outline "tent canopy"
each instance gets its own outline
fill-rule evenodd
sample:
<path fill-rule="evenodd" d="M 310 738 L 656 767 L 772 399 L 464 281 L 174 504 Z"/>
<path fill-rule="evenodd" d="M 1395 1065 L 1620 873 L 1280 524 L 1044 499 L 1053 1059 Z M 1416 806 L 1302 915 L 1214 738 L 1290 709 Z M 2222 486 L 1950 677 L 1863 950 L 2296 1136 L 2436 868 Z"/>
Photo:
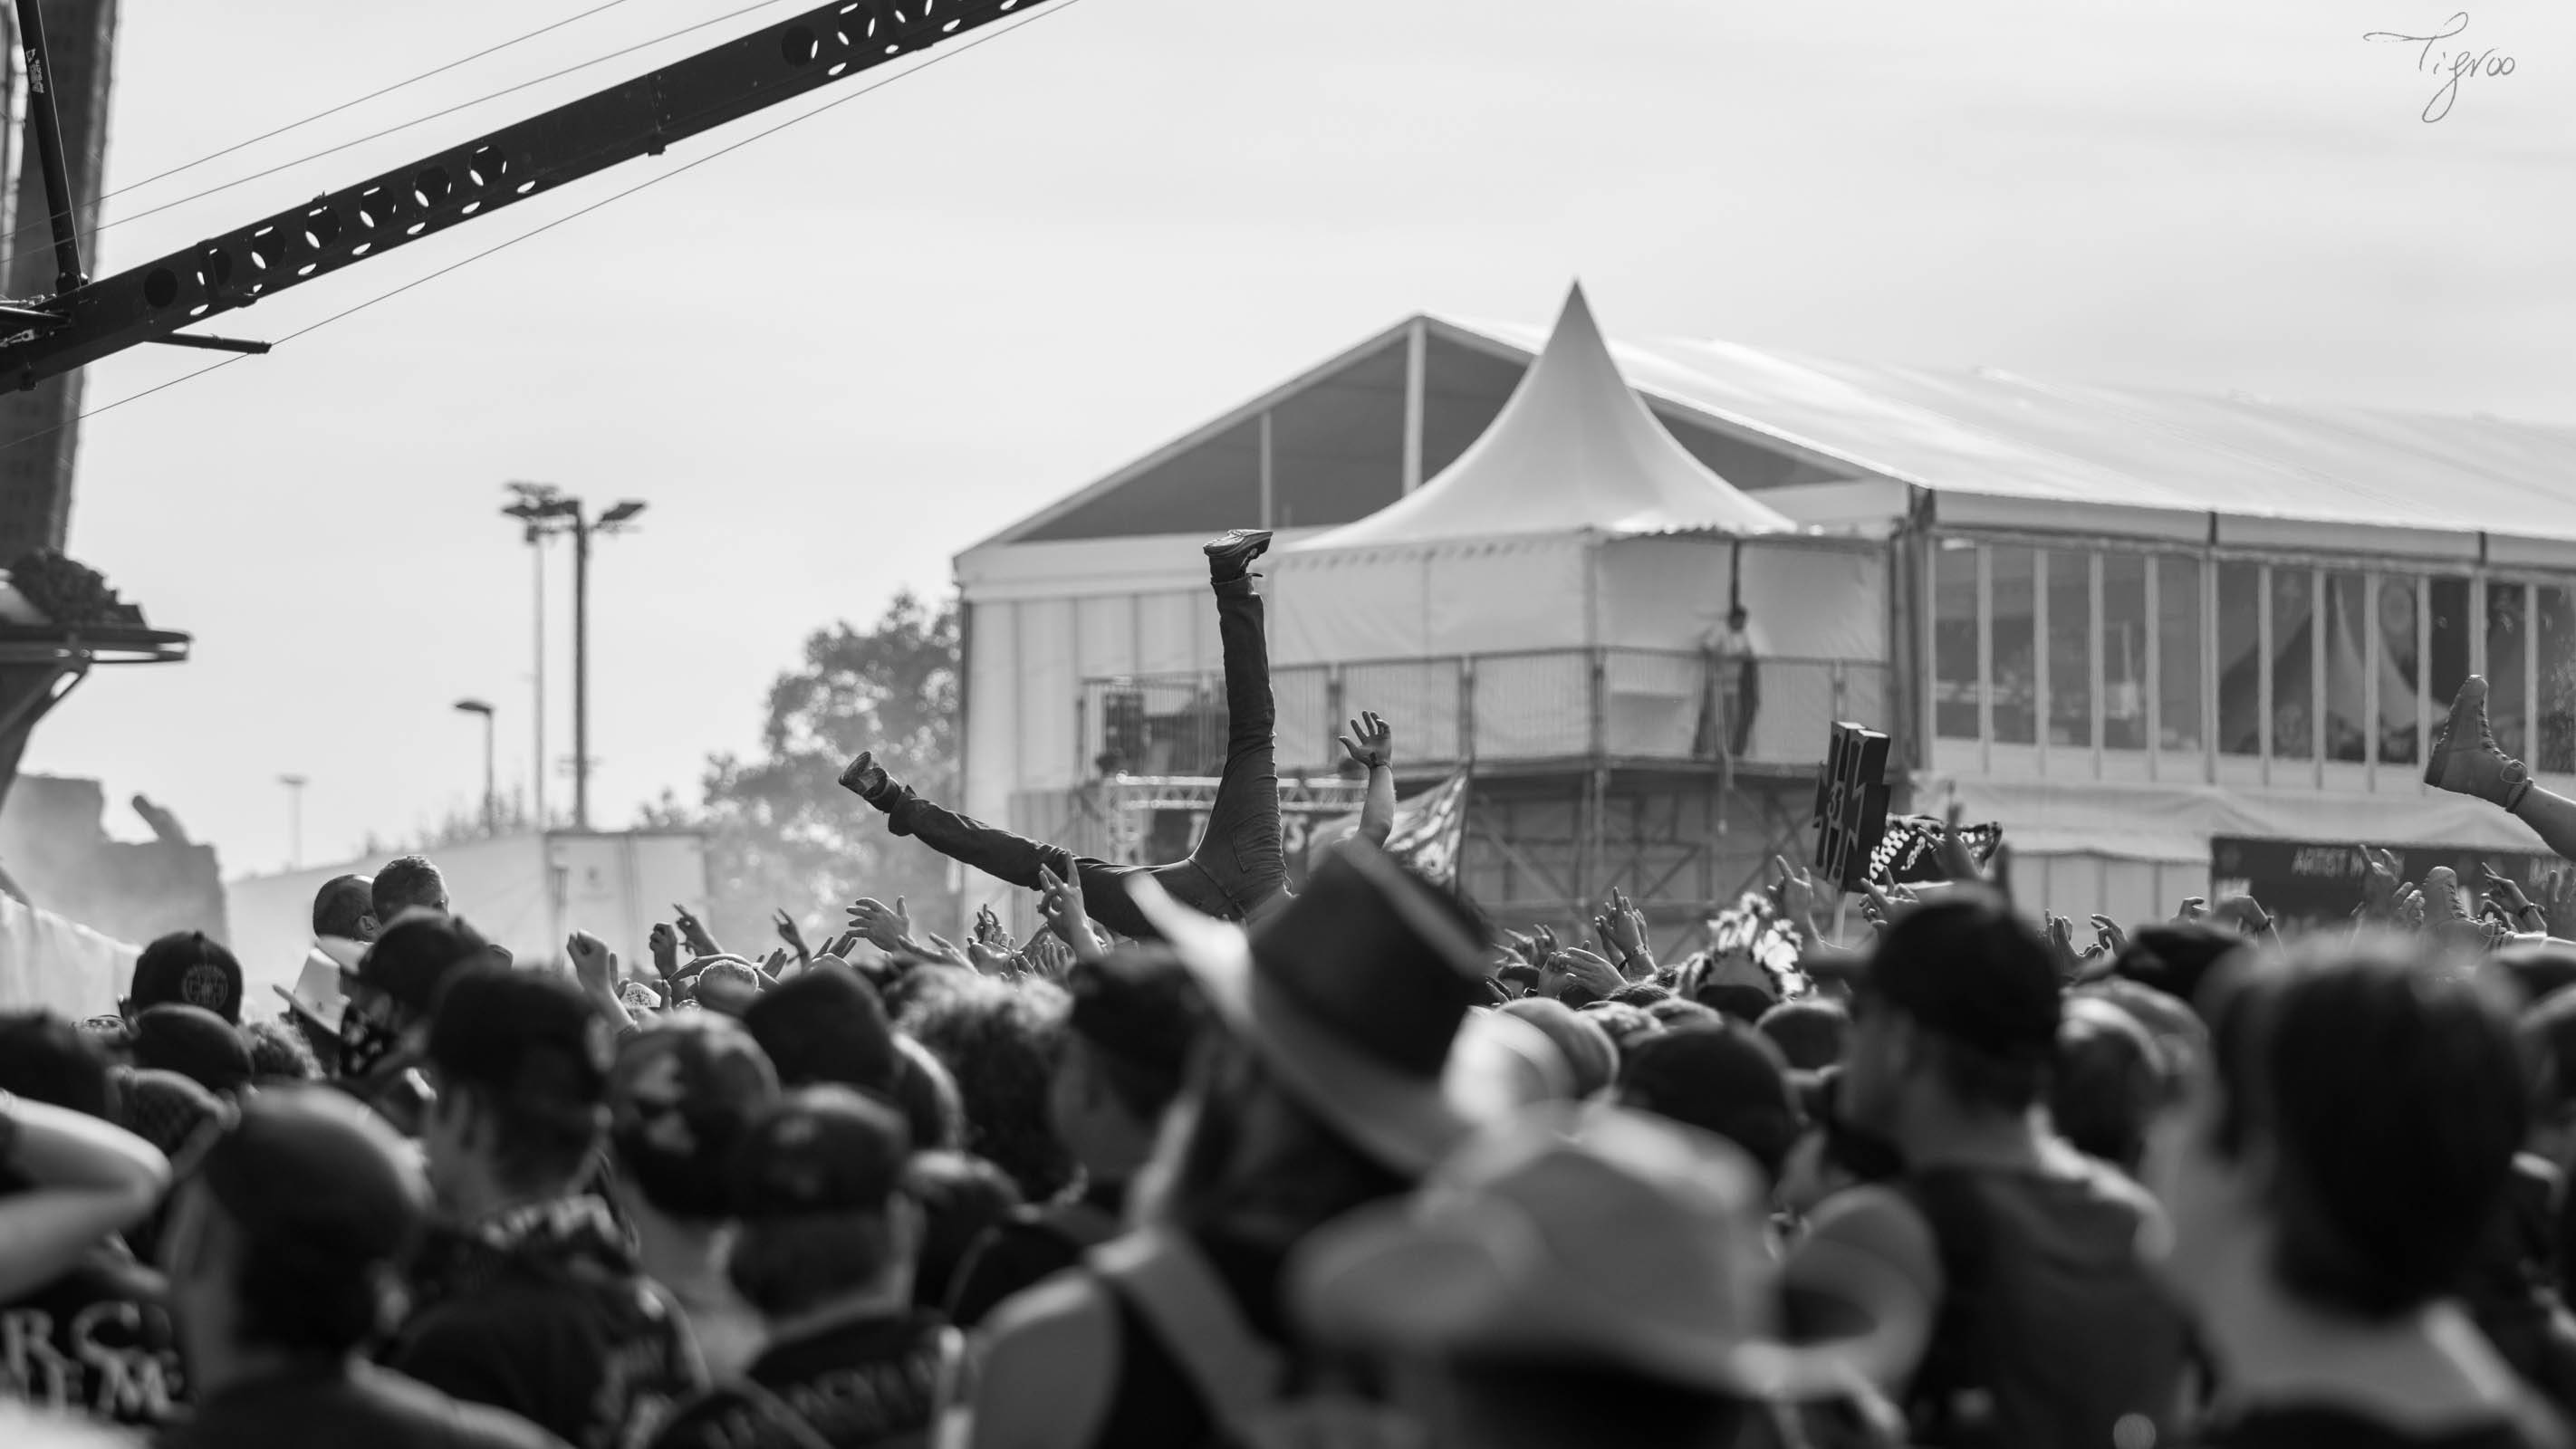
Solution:
<path fill-rule="evenodd" d="M 1415 493 L 1366 518 L 1301 542 L 1290 552 L 1313 553 L 1552 535 L 1631 536 L 1690 532 L 1744 536 L 1795 532 L 1793 522 L 1738 490 L 1683 448 L 1645 406 L 1620 373 L 1579 284 L 1571 290 L 1548 343 L 1491 426 L 1455 463 Z"/>

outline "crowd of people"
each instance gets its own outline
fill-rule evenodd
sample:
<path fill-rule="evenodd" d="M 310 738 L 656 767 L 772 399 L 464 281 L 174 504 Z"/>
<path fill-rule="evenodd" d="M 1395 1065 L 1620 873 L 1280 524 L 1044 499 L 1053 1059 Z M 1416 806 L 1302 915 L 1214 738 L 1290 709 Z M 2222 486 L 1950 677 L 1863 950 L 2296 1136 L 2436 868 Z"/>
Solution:
<path fill-rule="evenodd" d="M 2030 918 L 1954 833 L 1937 883 L 1843 893 L 1783 860 L 1752 909 L 1781 924 L 1790 960 L 1732 931 L 1674 949 L 1615 891 L 1580 936 L 1508 928 L 1385 850 L 1395 731 L 1364 716 L 1346 744 L 1372 784 L 1366 827 L 1290 891 L 1280 848 L 1252 533 L 1212 543 L 1234 734 L 1211 829 L 1188 861 L 1119 866 L 1017 838 L 924 801 L 863 755 L 844 782 L 895 829 L 1031 892 L 1045 932 L 1022 943 L 988 910 L 954 943 L 872 899 L 818 950 L 782 914 L 779 946 L 754 960 L 683 911 L 632 960 L 576 933 L 560 969 L 514 960 L 417 856 L 322 888 L 306 968 L 276 1007 L 246 1000 L 240 963 L 201 933 L 153 942 L 112 1017 L 0 1013 L 0 1391 L 0 1445 L 148 1442 L 191 1449 L 689 1449 L 1736 1446 L 2335 1446 L 2545 1449 L 2576 1410 L 2576 1202 L 2576 945 L 2502 880 L 2474 910 L 2453 876 L 2374 850 L 2357 920 L 2289 942 L 2255 901 L 2198 901 L 2129 928 Z M 2471 687 L 2436 745 L 2435 778 L 2518 812 L 2563 810 L 2495 749 Z"/>

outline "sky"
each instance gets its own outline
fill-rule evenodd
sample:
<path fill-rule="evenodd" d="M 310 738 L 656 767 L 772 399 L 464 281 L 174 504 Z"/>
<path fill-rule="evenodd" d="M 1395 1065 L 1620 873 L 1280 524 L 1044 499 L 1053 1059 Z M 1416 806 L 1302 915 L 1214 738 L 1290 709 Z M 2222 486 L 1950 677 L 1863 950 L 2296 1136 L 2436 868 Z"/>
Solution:
<path fill-rule="evenodd" d="M 1763 6 L 1692 0 L 1374 0 L 1054 0 L 967 54 L 881 69 L 226 316 L 219 332 L 273 339 L 528 236 L 278 348 L 100 414 L 84 424 L 69 546 L 161 624 L 196 635 L 189 663 L 96 674 L 38 729 L 25 766 L 150 795 L 219 849 L 230 876 L 283 868 L 294 849 L 285 774 L 303 775 L 302 860 L 318 866 L 470 806 L 480 791 L 482 732 L 452 701 L 494 702 L 504 792 L 531 777 L 531 552 L 497 511 L 511 478 L 650 504 L 637 532 L 598 543 L 592 586 L 593 823 L 617 827 L 667 789 L 693 800 L 710 753 L 757 751 L 767 688 L 817 627 L 875 619 L 896 591 L 947 592 L 955 553 L 1413 311 L 1544 322 L 1578 276 L 1613 335 L 1694 335 L 1813 354 L 2576 424 L 2576 6 L 2384 0 L 1811 0 Z M 598 4 L 596 0 L 124 0 L 107 184 L 121 188 Z M 110 200 L 94 271 L 125 267 L 791 14 L 787 0 L 549 81 L 539 78 L 743 8 L 749 0 L 624 0 L 597 15 Z M 568 555 L 550 554 L 548 755 L 569 759 Z M 92 408 L 206 367 L 208 354 L 142 347 L 90 369 Z M 456 105 L 479 105 L 145 217 L 134 214 Z M 2465 47 L 2512 70 L 2465 79 L 2433 123 L 2441 60 Z M 805 112 L 813 117 L 680 174 L 679 166 Z"/>

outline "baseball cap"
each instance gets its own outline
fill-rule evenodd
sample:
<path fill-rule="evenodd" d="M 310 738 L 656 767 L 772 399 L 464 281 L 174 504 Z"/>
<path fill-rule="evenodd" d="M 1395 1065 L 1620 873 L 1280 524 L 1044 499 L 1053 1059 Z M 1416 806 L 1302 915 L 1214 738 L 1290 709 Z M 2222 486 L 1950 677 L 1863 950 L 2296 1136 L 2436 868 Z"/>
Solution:
<path fill-rule="evenodd" d="M 131 1044 L 132 1059 L 138 1067 L 174 1071 L 215 1092 L 229 1092 L 244 1087 L 255 1073 L 249 1049 L 239 1030 L 209 1009 L 167 1003 L 141 1012 L 134 1022 Z"/>
<path fill-rule="evenodd" d="M 744 1218 L 881 1212 L 899 1188 L 910 1153 L 909 1133 L 898 1110 L 862 1093 L 839 1085 L 814 1085 L 789 1090 L 748 1124 L 733 1151 L 728 1176 L 734 1210 Z"/>
<path fill-rule="evenodd" d="M 1993 1057 L 2014 1061 L 2046 1061 L 2053 1053 L 2061 1017 L 2060 986 L 2049 951 L 2035 930 L 2013 913 L 2005 899 L 1984 889 L 1956 890 L 1899 914 L 1867 954 L 1844 960 L 1815 960 L 1813 970 L 1838 977 L 1906 1014 L 1928 1030 Z"/>
<path fill-rule="evenodd" d="M 827 963 L 815 966 L 762 993 L 741 1017 L 769 1058 L 782 1084 L 836 1083 L 883 1095 L 892 1090 L 898 1069 L 894 1033 L 876 989 L 849 967 Z"/>
<path fill-rule="evenodd" d="M 224 1104 L 209 1090 L 179 1073 L 156 1069 L 134 1069 L 120 1073 L 117 1095 L 118 1123 L 171 1158 L 176 1158 L 211 1123 L 222 1119 Z"/>
<path fill-rule="evenodd" d="M 442 1083 L 467 1083 L 495 1095 L 516 1110 L 563 1122 L 593 1116 L 605 1101 L 615 1045 L 613 1028 L 598 1007 L 576 985 L 559 977 L 475 964 L 451 975 L 441 988 L 427 1038 L 426 1055 Z"/>
<path fill-rule="evenodd" d="M 140 953 L 135 966 L 129 995 L 131 1007 L 138 1011 L 165 1004 L 182 1004 L 205 1008 L 237 1025 L 243 991 L 243 971 L 231 952 L 199 931 L 172 933 L 156 939 Z"/>
<path fill-rule="evenodd" d="M 780 1089 L 774 1068 L 746 1028 L 730 1018 L 701 1013 L 662 1019 L 621 1041 L 607 1083 L 611 1139 L 619 1164 L 657 1207 L 681 1216 L 703 1219 L 723 1218 L 729 1208 L 724 1167 L 747 1122 L 777 1098 Z"/>
<path fill-rule="evenodd" d="M 491 959 L 491 944 L 462 919 L 422 914 L 388 928 L 361 958 L 351 980 L 384 993 L 407 1011 L 427 1016 L 438 999 L 440 987 L 453 972 Z"/>
<path fill-rule="evenodd" d="M 206 1149 L 194 1173 L 241 1231 L 263 1241 L 292 1243 L 302 1253 L 360 1265 L 399 1258 L 416 1239 L 427 1216 L 428 1188 L 415 1159 L 393 1129 L 357 1100 L 325 1086 L 297 1085 L 267 1089 L 245 1101 L 234 1120 Z"/>

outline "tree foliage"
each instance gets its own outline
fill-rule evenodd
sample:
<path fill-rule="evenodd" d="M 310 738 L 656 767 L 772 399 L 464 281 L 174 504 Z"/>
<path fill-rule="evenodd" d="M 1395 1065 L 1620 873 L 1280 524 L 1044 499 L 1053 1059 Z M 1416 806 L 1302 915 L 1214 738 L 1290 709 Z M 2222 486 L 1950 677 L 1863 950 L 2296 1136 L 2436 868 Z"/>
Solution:
<path fill-rule="evenodd" d="M 710 925 L 733 950 L 771 945 L 770 912 L 782 907 L 804 924 L 808 940 L 819 950 L 842 924 L 842 908 L 853 896 L 908 897 L 914 919 L 943 932 L 953 927 L 958 910 L 946 859 L 887 832 L 883 816 L 837 784 L 840 771 L 860 750 L 871 750 L 896 779 L 937 800 L 952 797 L 958 769 L 959 618 L 953 601 L 933 609 L 907 590 L 865 631 L 842 622 L 808 636 L 801 668 L 779 676 L 769 691 L 762 753 L 754 758 L 710 757 L 699 808 L 684 807 L 670 798 L 645 812 L 647 826 L 706 831 L 712 892 Z"/>

